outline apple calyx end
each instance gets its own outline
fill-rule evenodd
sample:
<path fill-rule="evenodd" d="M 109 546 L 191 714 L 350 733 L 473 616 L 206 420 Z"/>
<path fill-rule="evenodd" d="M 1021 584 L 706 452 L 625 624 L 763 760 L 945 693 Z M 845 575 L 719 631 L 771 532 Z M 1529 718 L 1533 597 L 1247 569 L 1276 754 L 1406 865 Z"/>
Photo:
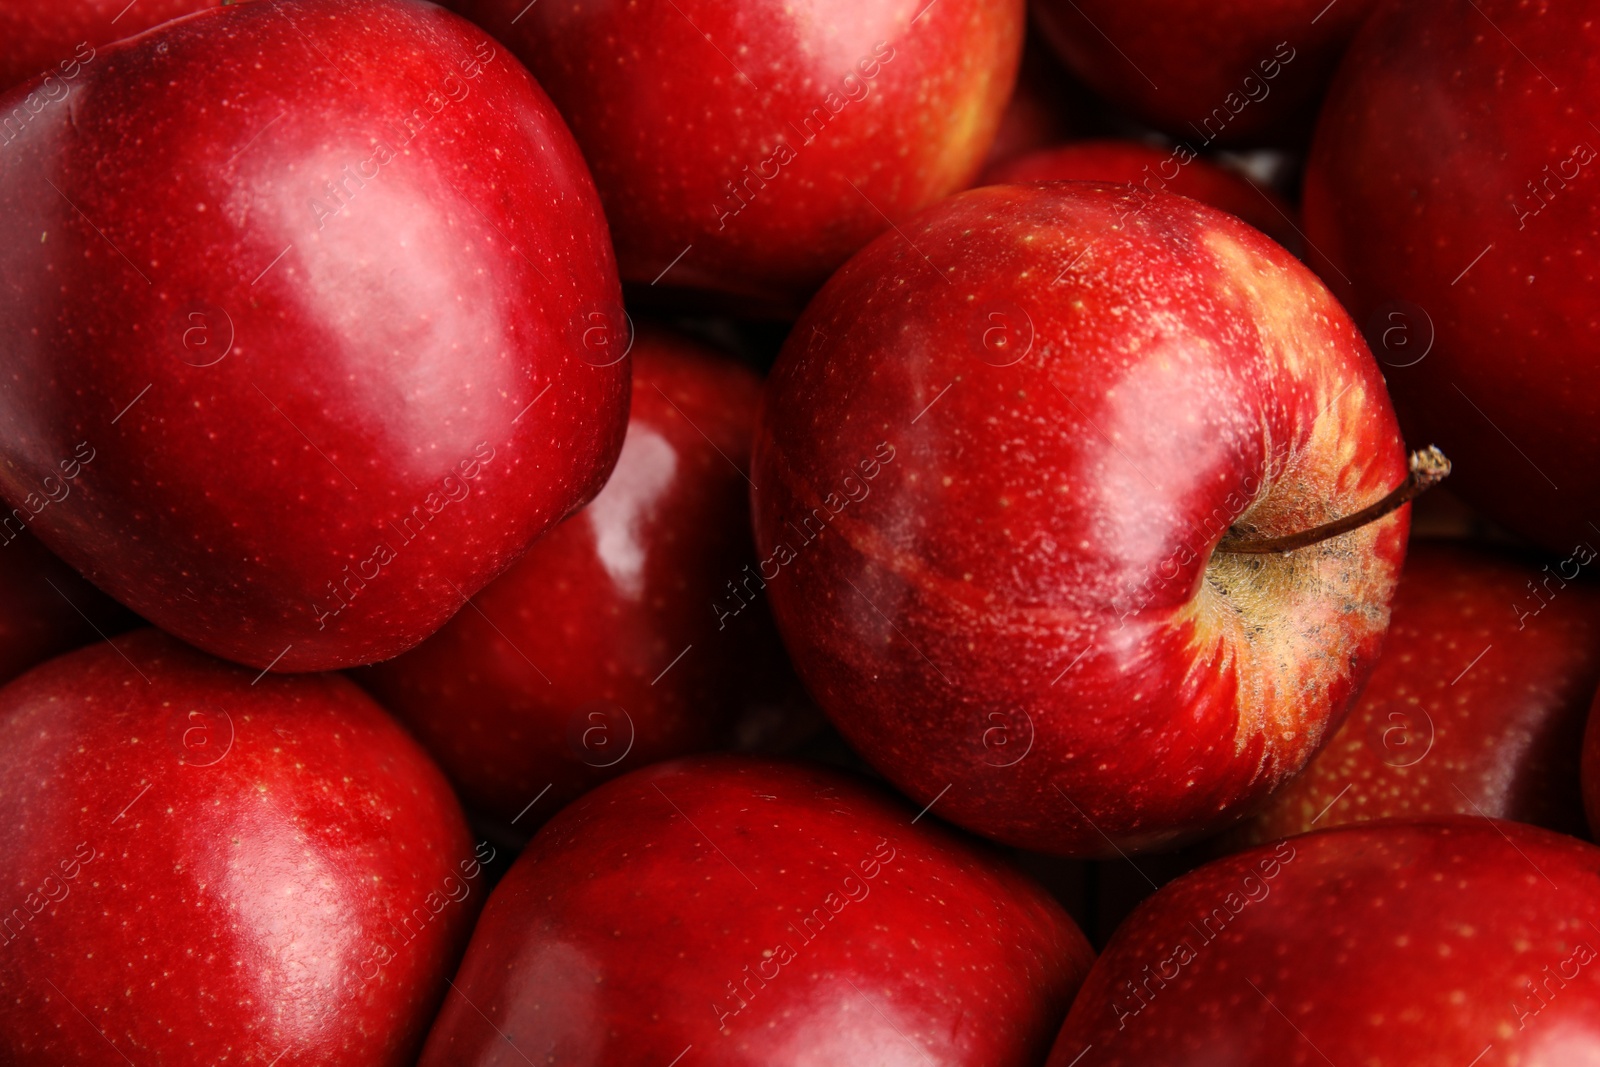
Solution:
<path fill-rule="evenodd" d="M 1230 531 L 1215 548 L 1217 553 L 1267 554 L 1286 553 L 1343 535 L 1388 515 L 1446 478 L 1452 470 L 1451 462 L 1436 445 L 1411 452 L 1408 462 L 1409 475 L 1402 483 L 1381 499 L 1364 508 L 1318 527 L 1286 535 L 1261 538 Z"/>

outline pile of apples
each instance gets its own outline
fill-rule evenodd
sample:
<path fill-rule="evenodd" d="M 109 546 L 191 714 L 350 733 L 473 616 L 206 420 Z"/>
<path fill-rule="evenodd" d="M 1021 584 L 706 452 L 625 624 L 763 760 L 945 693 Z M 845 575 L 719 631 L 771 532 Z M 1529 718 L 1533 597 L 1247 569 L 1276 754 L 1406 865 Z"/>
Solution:
<path fill-rule="evenodd" d="M 0 1066 L 358 1067 L 1001 1067 L 1600 1064 L 1600 580 L 1600 12 L 1570 0 L 453 0 L 6 0 L 0 27 Z"/>

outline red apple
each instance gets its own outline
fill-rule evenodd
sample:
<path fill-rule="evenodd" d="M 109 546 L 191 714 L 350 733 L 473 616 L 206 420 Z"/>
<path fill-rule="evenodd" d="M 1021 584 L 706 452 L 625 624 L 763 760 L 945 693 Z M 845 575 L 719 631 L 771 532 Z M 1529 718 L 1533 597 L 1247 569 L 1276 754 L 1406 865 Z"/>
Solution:
<path fill-rule="evenodd" d="M 1407 480 L 1406 459 L 1377 366 L 1337 302 L 1290 254 L 1239 220 L 1187 199 L 1105 184 L 1051 183 L 983 188 L 954 197 L 868 246 L 831 280 L 796 326 L 768 382 L 754 454 L 757 549 L 777 623 L 803 682 L 852 745 L 917 802 L 982 835 L 1030 849 L 1084 856 L 1166 846 L 1225 826 L 1304 766 L 1353 698 L 1376 657 L 1405 543 L 1404 512 L 1296 551 L 1252 554 L 1243 541 L 1309 530 L 1367 507 Z"/>
<path fill-rule="evenodd" d="M 1214 862 L 1163 888 L 1125 923 L 1092 969 L 1050 1056 L 1049 1067 L 1212 1067 L 1280 1067 L 1287 1064 L 1517 1064 L 1532 1067 L 1576 1067 L 1600 1063 L 1600 881 L 1600 848 L 1546 830 L 1471 816 L 1344 827 L 1289 839 Z"/>
<path fill-rule="evenodd" d="M 1588 707 L 1600 681 L 1600 589 L 1569 581 L 1579 573 L 1576 560 L 1543 565 L 1465 546 L 1413 542 L 1394 603 L 1392 624 L 1377 666 L 1349 717 L 1306 771 L 1274 796 L 1265 809 L 1239 828 L 1239 841 L 1254 843 L 1323 827 L 1382 818 L 1410 818 L 1453 813 L 1511 819 L 1575 833 L 1584 827 L 1579 790 L 1579 754 Z"/>
<path fill-rule="evenodd" d="M 679 0 L 666 4 L 562 3 L 519 0 L 455 0 L 453 5 L 507 43 L 552 95 L 582 146 L 607 209 L 624 281 L 732 293 L 741 306 L 795 307 L 853 252 L 903 217 L 970 183 L 984 159 L 1015 78 L 1024 22 L 1023 0 L 822 0 L 797 5 L 785 0 Z"/>
<path fill-rule="evenodd" d="M 32 102 L 25 101 L 23 115 L 13 110 L 0 118 L 0 142 L 7 143 L 44 106 L 67 98 L 82 69 L 98 57 L 97 46 L 134 35 L 172 19 L 218 5 L 222 0 L 59 0 L 47 4 L 34 0 L 11 0 L 0 5 L 0 39 L 6 42 L 5 52 L 0 53 L 0 91 L 45 73 Z"/>
<path fill-rule="evenodd" d="M 1200 147 L 1212 142 L 1233 143 L 1293 134 L 1290 120 L 1306 117 L 1324 89 L 1345 48 L 1376 0 L 1210 0 L 1035 0 L 1031 8 L 1043 36 L 1085 82 L 1132 114 Z"/>
<path fill-rule="evenodd" d="M 0 638 L 0 684 L 9 680 L 51 657 L 105 637 L 116 635 L 138 624 L 135 616 L 83 579 L 26 532 L 9 540 L 0 537 Z"/>
<path fill-rule="evenodd" d="M 492 894 L 421 1059 L 421 1067 L 464 1067 L 517 1062 L 597 1065 L 694 1063 L 724 1067 L 878 1063 L 989 1067 L 1040 1062 L 1093 956 L 1080 932 L 1043 890 L 997 858 L 854 778 L 813 766 L 731 757 L 703 757 L 650 767 L 607 784 L 574 803 L 544 828 Z"/>
<path fill-rule="evenodd" d="M 1287 248 L 1298 249 L 1299 235 L 1288 208 L 1277 195 L 1261 187 L 1242 174 L 1224 169 L 1199 157 L 1184 144 L 1168 147 L 1122 140 L 1107 140 L 1076 142 L 1029 153 L 989 169 L 984 176 L 985 183 L 997 184 L 1057 180 L 1086 180 L 1129 183 L 1152 193 L 1164 191 L 1190 197 L 1243 219 Z"/>
<path fill-rule="evenodd" d="M 1528 5 L 1505 0 L 1447 0 L 1441 3 L 1384 5 L 1353 45 L 1319 123 L 1305 183 L 1306 230 L 1319 269 L 1369 331 L 1408 430 L 1435 440 L 1459 463 L 1458 492 L 1490 517 L 1564 557 L 1595 534 L 1593 503 L 1600 491 L 1600 318 L 1594 314 L 1595 260 L 1600 254 L 1600 134 L 1590 122 L 1600 111 L 1600 23 L 1587 5 Z"/>
<path fill-rule="evenodd" d="M 604 222 L 583 162 L 554 109 L 515 60 L 474 26 L 423 2 L 306 0 L 226 6 L 102 49 L 80 75 L 71 105 L 40 112 L 0 155 L 0 333 L 9 343 L 0 397 L 0 489 L 13 507 L 0 521 L 7 535 L 24 525 L 93 581 L 155 623 L 204 649 L 258 667 L 306 671 L 369 662 L 400 653 L 434 631 L 541 533 L 598 491 L 622 443 L 629 368 L 610 336 L 623 317 Z"/>
<path fill-rule="evenodd" d="M 417 745 L 349 681 L 332 675 L 286 678 L 262 675 L 210 659 L 155 630 L 144 630 L 52 660 L 0 691 L 0 878 L 0 1061 L 14 1067 L 227 1062 L 295 1067 L 409 1065 L 485 895 L 476 854 L 449 786 Z"/>
<path fill-rule="evenodd" d="M 730 723 L 780 665 L 782 654 L 764 602 L 734 611 L 721 604 L 754 570 L 746 473 L 761 379 L 740 365 L 668 332 L 645 329 L 635 345 L 631 420 L 620 459 L 608 485 L 590 505 L 550 533 L 434 636 L 399 658 L 363 671 L 357 677 L 434 752 L 470 807 L 501 822 L 530 826 L 601 781 L 657 760 L 708 748 L 728 738 Z M 519 818 L 536 797 L 540 802 L 531 819 Z"/>

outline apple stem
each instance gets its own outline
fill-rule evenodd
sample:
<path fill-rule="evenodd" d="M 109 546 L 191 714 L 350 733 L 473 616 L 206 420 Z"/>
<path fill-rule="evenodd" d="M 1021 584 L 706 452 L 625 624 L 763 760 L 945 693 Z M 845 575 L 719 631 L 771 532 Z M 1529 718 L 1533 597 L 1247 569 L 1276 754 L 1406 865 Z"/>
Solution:
<path fill-rule="evenodd" d="M 1217 546 L 1216 552 L 1258 554 L 1286 553 L 1345 534 L 1393 512 L 1444 479 L 1451 472 L 1451 462 L 1435 445 L 1410 454 L 1408 476 L 1400 485 L 1375 503 L 1318 527 L 1282 536 L 1259 538 L 1238 535 L 1231 531 Z"/>

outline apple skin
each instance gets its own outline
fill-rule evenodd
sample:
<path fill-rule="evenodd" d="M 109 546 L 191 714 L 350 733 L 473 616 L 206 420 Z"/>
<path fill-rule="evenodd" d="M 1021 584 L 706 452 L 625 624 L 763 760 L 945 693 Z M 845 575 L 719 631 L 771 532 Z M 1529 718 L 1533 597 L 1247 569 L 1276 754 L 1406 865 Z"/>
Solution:
<path fill-rule="evenodd" d="M 7 540 L 0 538 L 0 647 L 0 685 L 48 659 L 104 637 L 114 636 L 139 624 L 137 617 L 101 592 L 41 545 L 31 534 L 24 533 Z"/>
<path fill-rule="evenodd" d="M 1567 833 L 1581 833 L 1585 824 L 1579 789 L 1579 755 L 1589 706 L 1600 680 L 1600 589 L 1562 580 L 1558 563 L 1541 567 L 1512 555 L 1459 545 L 1413 541 L 1398 589 L 1383 653 L 1349 717 L 1310 766 L 1229 836 L 1247 845 L 1350 822 L 1454 814 L 1487 816 L 1540 825 Z"/>
<path fill-rule="evenodd" d="M 126 0 L 64 0 L 50 4 L 16 0 L 0 5 L 0 40 L 6 41 L 6 49 L 0 56 L 0 90 L 8 89 L 45 71 L 54 76 L 58 84 L 70 85 L 83 65 L 94 61 L 97 45 L 129 37 L 177 17 L 218 6 L 221 0 L 147 0 L 133 5 Z M 50 96 L 56 97 L 61 91 L 53 84 L 48 87 Z M 0 140 L 8 140 L 9 129 Z"/>
<path fill-rule="evenodd" d="M 276 1063 L 278 1067 L 410 1064 L 466 939 L 485 887 L 472 877 L 478 861 L 458 804 L 427 755 L 359 689 L 340 676 L 263 677 L 200 654 L 159 631 L 146 629 L 54 659 L 0 690 L 0 869 L 5 872 L 0 935 L 0 1060 L 14 1067 L 143 1063 Z"/>
<path fill-rule="evenodd" d="M 1535 543 L 1566 556 L 1576 541 L 1592 539 L 1600 475 L 1600 322 L 1592 312 L 1600 244 L 1600 181 L 1595 174 L 1600 137 L 1584 118 L 1600 107 L 1600 24 L 1585 5 L 1527 6 L 1502 0 L 1449 0 L 1445 3 L 1384 5 L 1353 44 L 1319 121 L 1305 180 L 1304 211 L 1314 265 L 1369 331 L 1407 431 L 1436 441 L 1458 464 L 1451 487 L 1473 506 Z M 1386 337 L 1400 343 L 1391 354 L 1382 351 Z"/>
<path fill-rule="evenodd" d="M 1081 856 L 1166 847 L 1227 825 L 1304 765 L 1347 708 L 1375 659 L 1405 547 L 1406 512 L 1288 555 L 1211 555 L 1234 522 L 1268 535 L 1306 530 L 1377 501 L 1406 478 L 1406 458 L 1376 364 L 1334 298 L 1287 252 L 1237 219 L 1183 198 L 1079 181 L 981 188 L 950 199 L 873 243 L 836 274 L 799 320 L 768 381 L 754 452 L 757 550 L 780 632 L 804 684 L 854 748 L 912 798 L 970 830 L 1025 849 Z"/>
<path fill-rule="evenodd" d="M 1107 139 L 1075 142 L 1025 154 L 989 169 L 983 179 L 987 185 L 1057 180 L 1084 180 L 1129 183 L 1154 192 L 1164 191 L 1188 197 L 1237 216 L 1292 251 L 1299 248 L 1299 238 L 1289 209 L 1275 193 L 1261 188 L 1246 177 L 1199 158 L 1184 147 L 1167 147 L 1122 140 Z"/>
<path fill-rule="evenodd" d="M 1175 136 L 1197 138 L 1196 145 L 1270 140 L 1289 134 L 1296 119 L 1306 118 L 1327 85 L 1346 46 L 1372 8 L 1375 0 L 1347 0 L 1331 5 L 1325 0 L 1058 0 L 1033 0 L 1031 10 L 1041 34 L 1075 74 L 1116 105 Z"/>
<path fill-rule="evenodd" d="M 632 351 L 635 375 L 628 435 L 611 480 L 593 503 L 548 534 L 440 631 L 407 654 L 354 675 L 434 753 L 471 809 L 504 823 L 532 824 L 600 782 L 655 761 L 713 747 L 730 739 L 731 721 L 781 667 L 783 654 L 764 603 L 721 619 L 715 609 L 754 561 L 746 475 L 762 380 L 738 363 L 667 331 L 642 327 Z M 537 795 L 543 797 L 529 819 L 517 818 Z"/>
<path fill-rule="evenodd" d="M 580 799 L 547 824 L 492 894 L 418 1067 L 484 1067 L 523 1061 L 589 1067 L 671 1063 L 693 1045 L 693 1063 L 722 1067 L 931 1062 L 952 1067 L 1040 1063 L 1093 955 L 1072 920 L 1042 889 L 988 851 L 928 820 L 918 824 L 904 801 L 834 770 L 744 757 L 712 756 L 658 764 L 613 781 Z"/>
<path fill-rule="evenodd" d="M 426 638 L 543 532 L 598 491 L 620 448 L 626 422 L 629 366 L 606 344 L 608 316 L 621 323 L 620 293 L 599 204 L 581 158 L 553 107 L 511 56 L 463 19 L 411 0 L 220 7 L 101 50 L 70 99 L 34 117 L 0 156 L 0 321 L 8 373 L 0 384 L 0 490 L 15 508 L 0 520 L 28 523 L 45 543 L 102 588 L 163 628 L 210 652 L 257 667 L 291 671 L 343 667 L 390 657 Z"/>
<path fill-rule="evenodd" d="M 1494 1046 L 1484 1063 L 1514 1063 L 1528 1067 L 1575 1067 L 1600 1063 L 1600 987 L 1590 972 L 1600 958 L 1600 895 L 1596 881 L 1600 848 L 1527 824 L 1458 816 L 1418 822 L 1379 822 L 1319 831 L 1215 861 L 1175 881 L 1144 903 L 1113 937 L 1081 991 L 1051 1054 L 1048 1067 L 1137 1065 L 1265 1067 L 1286 1064 L 1468 1064 Z"/>
<path fill-rule="evenodd" d="M 458 0 L 452 5 L 506 43 L 549 91 L 585 151 L 612 227 L 622 278 L 655 293 L 663 286 L 715 291 L 745 312 L 754 305 L 792 313 L 850 255 L 894 222 L 971 183 L 983 162 L 1015 80 L 1025 21 L 1024 0 L 766 0 L 682 0 L 665 4 L 579 2 L 527 4 L 525 0 Z"/>

